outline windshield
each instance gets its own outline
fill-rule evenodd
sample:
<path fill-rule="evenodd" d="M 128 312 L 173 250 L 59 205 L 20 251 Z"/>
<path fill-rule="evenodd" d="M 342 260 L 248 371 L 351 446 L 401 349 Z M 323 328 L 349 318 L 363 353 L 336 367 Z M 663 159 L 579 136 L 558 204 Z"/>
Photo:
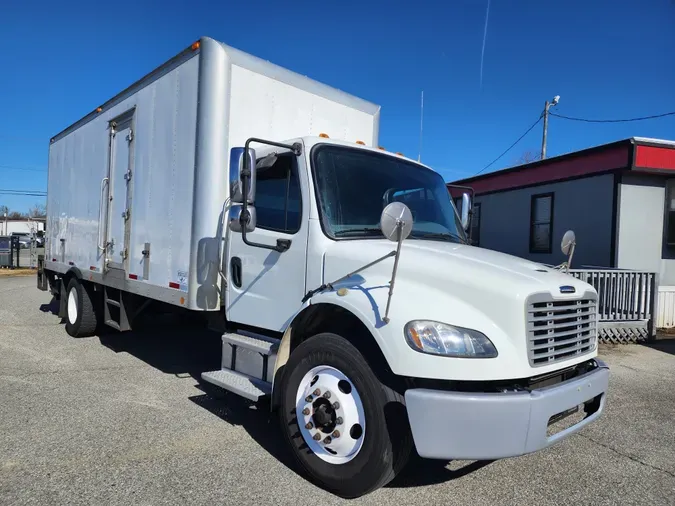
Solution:
<path fill-rule="evenodd" d="M 316 147 L 313 153 L 313 168 L 323 228 L 326 234 L 333 238 L 383 237 L 379 225 L 381 212 L 387 204 L 396 201 L 405 203 L 411 210 L 414 222 L 410 238 L 466 242 L 464 231 L 445 184 L 440 175 L 424 167 L 390 156 L 357 149 L 327 145 Z"/>

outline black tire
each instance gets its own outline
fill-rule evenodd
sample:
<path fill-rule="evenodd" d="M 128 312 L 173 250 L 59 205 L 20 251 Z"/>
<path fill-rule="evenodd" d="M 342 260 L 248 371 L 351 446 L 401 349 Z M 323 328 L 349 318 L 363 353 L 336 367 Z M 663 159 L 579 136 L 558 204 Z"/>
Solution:
<path fill-rule="evenodd" d="M 299 464 L 316 484 L 337 495 L 347 498 L 355 498 L 366 494 L 390 482 L 407 462 L 412 446 L 412 439 L 402 396 L 381 383 L 360 352 L 347 340 L 336 334 L 323 333 L 312 337 L 300 344 L 292 353 L 285 367 L 281 383 L 281 404 L 279 410 L 283 432 Z M 339 370 L 352 381 L 363 403 L 366 424 L 365 439 L 359 452 L 351 461 L 340 464 L 331 464 L 321 459 L 307 446 L 299 429 L 296 413 L 295 397 L 302 378 L 313 368 L 321 365 L 331 366 Z"/>
<path fill-rule="evenodd" d="M 66 330 L 69 335 L 73 337 L 88 337 L 94 335 L 98 326 L 99 313 L 96 309 L 95 303 L 96 299 L 93 286 L 89 283 L 82 283 L 73 277 L 68 284 L 65 296 L 62 303 L 66 305 Z M 74 293 L 77 309 L 77 314 L 75 321 L 71 321 L 71 315 L 68 309 L 71 291 Z"/>

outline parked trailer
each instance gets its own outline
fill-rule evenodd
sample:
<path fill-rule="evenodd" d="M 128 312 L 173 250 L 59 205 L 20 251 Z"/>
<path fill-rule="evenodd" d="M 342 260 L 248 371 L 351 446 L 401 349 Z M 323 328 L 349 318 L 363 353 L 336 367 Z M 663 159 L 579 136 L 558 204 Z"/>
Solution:
<path fill-rule="evenodd" d="M 57 297 L 70 336 L 93 335 L 102 323 L 126 331 L 149 300 L 157 300 L 219 319 L 224 327 L 221 370 L 203 372 L 203 380 L 255 401 L 267 398 L 278 413 L 288 446 L 311 479 L 326 489 L 348 498 L 363 495 L 387 483 L 403 468 L 414 445 L 420 457 L 438 459 L 493 459 L 522 455 L 551 445 L 597 418 L 603 410 L 609 374 L 607 366 L 597 358 L 597 293 L 590 285 L 538 264 L 469 245 L 465 234 L 471 197 L 465 193 L 462 217 L 456 212 L 440 174 L 407 158 L 378 149 L 379 107 L 205 37 L 50 140 L 46 261 L 39 266 L 38 285 Z M 575 412 L 580 419 L 559 430 L 557 421 Z"/>

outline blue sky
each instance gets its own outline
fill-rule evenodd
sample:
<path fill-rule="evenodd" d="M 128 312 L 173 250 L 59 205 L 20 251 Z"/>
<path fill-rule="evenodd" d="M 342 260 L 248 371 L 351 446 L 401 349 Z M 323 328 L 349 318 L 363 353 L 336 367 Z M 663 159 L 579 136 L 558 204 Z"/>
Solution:
<path fill-rule="evenodd" d="M 425 92 L 423 159 L 450 180 L 473 175 L 500 154 L 538 118 L 546 99 L 562 95 L 556 113 L 589 118 L 625 118 L 675 111 L 675 0 L 564 0 L 491 0 L 481 81 L 481 60 L 487 0 L 418 1 L 256 2 L 145 0 L 111 3 L 89 1 L 47 2 L 28 0 L 3 4 L 0 28 L 0 106 L 5 120 L 0 123 L 0 189 L 46 190 L 48 139 L 204 34 L 381 105 L 380 145 L 416 158 L 419 144 L 420 92 Z M 656 120 L 621 124 L 582 124 L 552 117 L 549 128 L 548 155 L 555 155 L 632 136 L 675 139 L 675 116 Z M 542 132 L 539 126 L 489 170 L 512 166 L 525 151 L 539 152 Z M 23 212 L 40 198 L 0 195 L 0 203 Z"/>

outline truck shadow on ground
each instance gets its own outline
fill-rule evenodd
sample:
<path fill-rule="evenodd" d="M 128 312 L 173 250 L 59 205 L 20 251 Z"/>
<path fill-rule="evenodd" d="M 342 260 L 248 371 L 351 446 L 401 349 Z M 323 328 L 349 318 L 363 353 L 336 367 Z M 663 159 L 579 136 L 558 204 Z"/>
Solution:
<path fill-rule="evenodd" d="M 128 353 L 163 373 L 194 380 L 198 389 L 204 393 L 188 397 L 191 401 L 229 424 L 242 427 L 258 445 L 290 470 L 305 479 L 304 474 L 297 464 L 284 440 L 276 413 L 271 412 L 267 403 L 253 403 L 234 394 L 227 392 L 202 381 L 201 372 L 220 369 L 221 345 L 221 336 L 190 318 L 151 313 L 134 324 L 134 330 L 122 333 L 111 330 L 98 333 L 98 338 L 102 344 L 116 353 Z M 386 487 L 403 488 L 429 485 L 446 482 L 465 476 L 486 466 L 491 462 L 471 462 L 459 467 L 453 462 L 424 460 L 414 455 L 406 468 Z M 55 307 L 58 313 L 58 303 Z"/>
<path fill-rule="evenodd" d="M 59 310 L 59 301 L 52 297 L 51 301 L 49 303 L 40 305 L 39 309 L 41 312 L 48 313 L 58 316 Z"/>
<path fill-rule="evenodd" d="M 668 334 L 654 341 L 652 341 L 642 344 L 648 347 L 668 354 L 675 355 L 675 335 Z"/>
<path fill-rule="evenodd" d="M 175 315 L 150 312 L 135 322 L 133 330 L 121 333 L 111 329 L 103 329 L 96 334 L 102 344 L 116 353 L 127 353 L 164 373 L 186 378 L 190 377 L 201 383 L 201 372 L 220 368 L 221 346 L 221 339 L 220 335 L 207 329 L 204 323 L 200 321 L 195 322 L 193 318 L 181 318 Z"/>

